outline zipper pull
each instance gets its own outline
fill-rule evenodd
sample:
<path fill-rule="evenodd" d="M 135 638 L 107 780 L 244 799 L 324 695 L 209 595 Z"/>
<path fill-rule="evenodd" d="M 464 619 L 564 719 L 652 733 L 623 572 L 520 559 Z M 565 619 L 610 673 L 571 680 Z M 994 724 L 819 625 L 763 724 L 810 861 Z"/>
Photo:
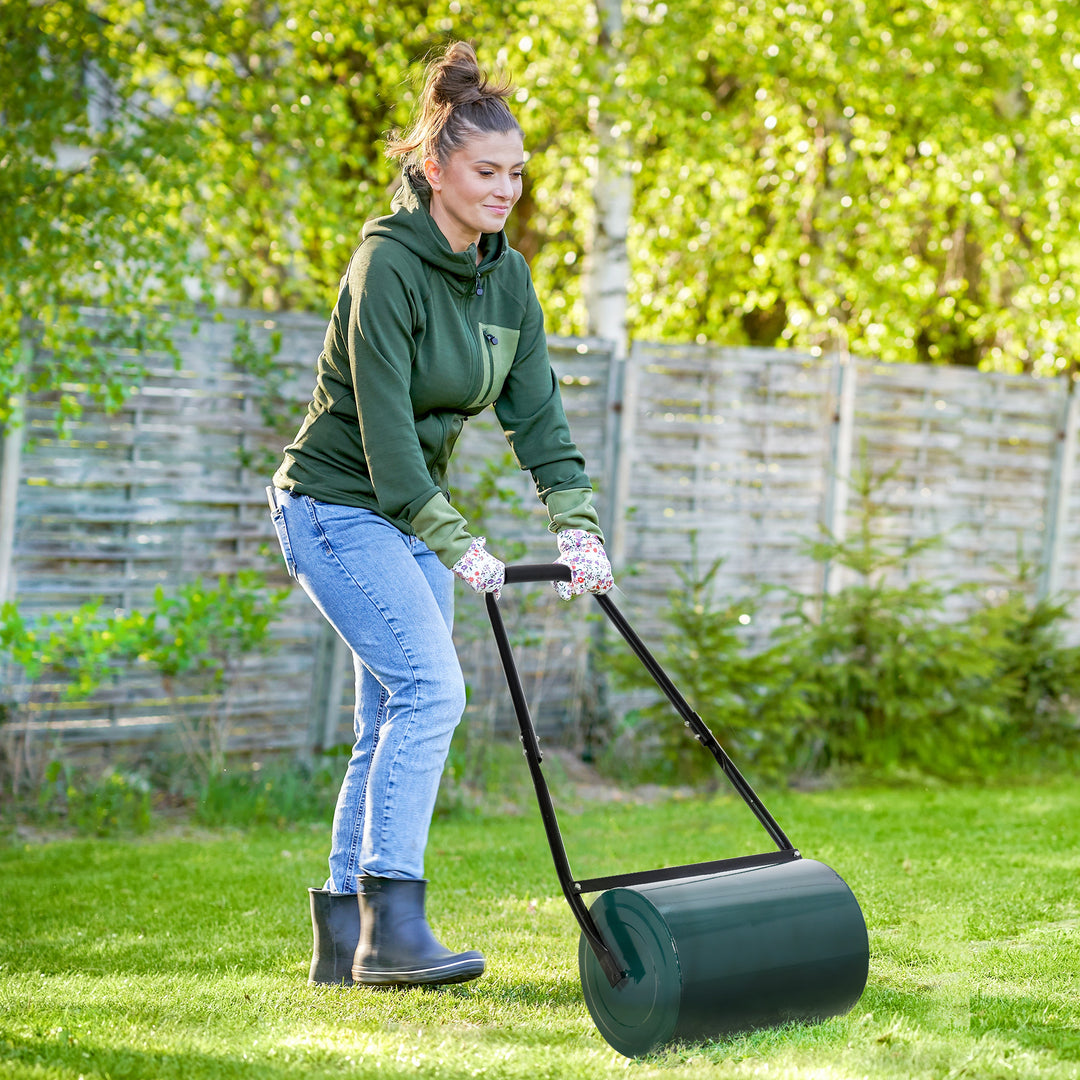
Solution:
<path fill-rule="evenodd" d="M 478 269 L 476 275 L 475 295 L 482 296 L 484 291 L 482 286 L 480 273 Z"/>
<path fill-rule="evenodd" d="M 486 339 L 493 347 L 498 345 L 498 340 L 493 334 L 486 330 L 483 331 L 483 335 Z"/>

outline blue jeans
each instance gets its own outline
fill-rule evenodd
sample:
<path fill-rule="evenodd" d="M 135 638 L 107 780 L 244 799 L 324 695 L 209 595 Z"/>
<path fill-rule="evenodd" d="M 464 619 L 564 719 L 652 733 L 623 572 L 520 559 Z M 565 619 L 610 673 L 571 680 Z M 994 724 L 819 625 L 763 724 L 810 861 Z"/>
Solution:
<path fill-rule="evenodd" d="M 423 877 L 423 856 L 438 788 L 453 732 L 465 708 L 465 686 L 452 638 L 454 576 L 418 537 L 406 535 L 372 511 L 327 503 L 268 488 L 273 504 L 272 517 L 289 571 L 348 645 L 353 655 L 356 687 L 355 742 L 334 812 L 328 890 L 355 893 L 357 875 L 418 879 Z"/>

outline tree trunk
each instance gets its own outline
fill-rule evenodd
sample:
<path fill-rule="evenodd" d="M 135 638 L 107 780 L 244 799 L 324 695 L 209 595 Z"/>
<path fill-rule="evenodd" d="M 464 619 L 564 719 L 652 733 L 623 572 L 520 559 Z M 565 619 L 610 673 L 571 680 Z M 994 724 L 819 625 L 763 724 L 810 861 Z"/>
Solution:
<path fill-rule="evenodd" d="M 597 152 L 593 186 L 594 218 L 586 259 L 584 289 L 588 318 L 587 333 L 614 341 L 617 361 L 625 358 L 627 349 L 627 296 L 629 281 L 627 236 L 632 204 L 632 178 L 629 166 L 630 156 L 627 137 L 617 128 L 619 111 L 614 105 L 621 91 L 618 78 L 623 68 L 620 39 L 623 26 L 621 0 L 594 0 L 598 25 L 598 54 L 600 58 L 597 107 L 591 111 L 590 120 L 596 138 Z"/>

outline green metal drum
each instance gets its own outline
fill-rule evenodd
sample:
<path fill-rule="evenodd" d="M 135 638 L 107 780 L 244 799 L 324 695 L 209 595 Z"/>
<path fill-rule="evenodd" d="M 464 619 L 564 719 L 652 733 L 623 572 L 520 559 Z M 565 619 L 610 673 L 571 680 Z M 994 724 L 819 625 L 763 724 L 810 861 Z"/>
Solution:
<path fill-rule="evenodd" d="M 845 1013 L 856 1003 L 865 986 L 868 970 L 868 937 L 861 910 L 850 889 L 834 871 L 820 862 L 799 858 L 786 862 L 695 877 L 608 889 L 596 898 L 589 909 L 599 931 L 612 947 L 627 975 L 613 988 L 583 935 L 579 947 L 579 966 L 586 1005 L 599 1031 L 613 1048 L 627 1056 L 641 1055 L 678 1040 L 698 1040 L 794 1020 L 817 1020 Z"/>

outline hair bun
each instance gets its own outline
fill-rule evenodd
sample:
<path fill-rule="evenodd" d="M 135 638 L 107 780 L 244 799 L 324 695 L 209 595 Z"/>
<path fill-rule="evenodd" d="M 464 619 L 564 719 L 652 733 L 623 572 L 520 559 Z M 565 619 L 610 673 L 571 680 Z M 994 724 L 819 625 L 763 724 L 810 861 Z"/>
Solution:
<path fill-rule="evenodd" d="M 452 107 L 475 104 L 491 94 L 500 97 L 506 97 L 506 89 L 502 87 L 489 88 L 489 80 L 481 70 L 474 50 L 469 44 L 462 42 L 453 42 L 441 57 L 432 63 L 429 70 L 429 86 L 433 102 L 444 103 Z"/>
<path fill-rule="evenodd" d="M 403 135 L 392 134 L 387 145 L 387 156 L 401 158 L 406 172 L 416 179 L 427 155 L 443 161 L 476 134 L 513 132 L 523 136 L 522 130 L 510 111 L 508 100 L 513 93 L 513 85 L 505 78 L 493 80 L 481 70 L 473 47 L 465 42 L 452 42 L 442 54 L 429 62 L 417 114 L 409 130 Z"/>

